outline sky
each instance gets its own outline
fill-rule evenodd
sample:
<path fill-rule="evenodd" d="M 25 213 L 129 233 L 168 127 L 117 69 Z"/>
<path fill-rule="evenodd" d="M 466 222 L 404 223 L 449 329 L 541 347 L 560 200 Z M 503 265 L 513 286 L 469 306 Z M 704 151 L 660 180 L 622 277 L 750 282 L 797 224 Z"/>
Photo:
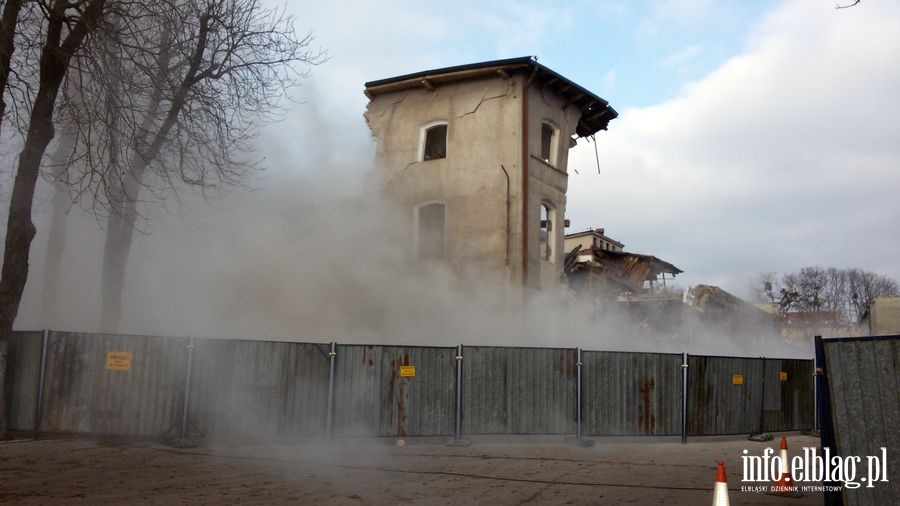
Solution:
<path fill-rule="evenodd" d="M 630 251 L 655 255 L 683 269 L 678 285 L 714 284 L 748 298 L 750 281 L 760 272 L 788 273 L 809 265 L 865 268 L 900 281 L 900 2 L 867 0 L 852 8 L 836 10 L 833 0 L 774 2 L 681 0 L 609 2 L 426 2 L 288 3 L 300 30 L 312 29 L 316 44 L 326 49 L 331 59 L 316 67 L 297 95 L 303 101 L 265 142 L 290 159 L 298 177 L 317 168 L 304 164 L 305 136 L 325 133 L 341 145 L 319 145 L 329 163 L 346 168 L 334 173 L 342 183 L 363 181 L 353 171 L 373 150 L 362 116 L 365 106 L 363 82 L 424 70 L 481 61 L 529 55 L 609 101 L 620 114 L 597 138 L 599 168 L 591 142 L 581 142 L 571 155 L 567 215 L 574 231 L 602 227 Z"/>

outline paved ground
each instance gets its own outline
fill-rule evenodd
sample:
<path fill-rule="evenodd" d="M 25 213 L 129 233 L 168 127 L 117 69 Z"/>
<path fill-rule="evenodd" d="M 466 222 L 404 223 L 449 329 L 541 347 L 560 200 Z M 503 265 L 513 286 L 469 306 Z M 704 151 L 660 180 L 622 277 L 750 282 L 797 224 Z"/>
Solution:
<path fill-rule="evenodd" d="M 741 437 L 698 438 L 683 446 L 676 440 L 616 438 L 597 439 L 594 447 L 585 448 L 563 443 L 562 437 L 532 437 L 528 438 L 474 439 L 468 448 L 450 447 L 435 439 L 406 439 L 405 446 L 397 447 L 394 440 L 340 440 L 329 446 L 291 446 L 281 445 L 247 446 L 219 445 L 182 450 L 151 442 L 118 442 L 83 439 L 17 440 L 0 443 L 0 504 L 314 504 L 318 505 L 513 504 L 661 504 L 702 505 L 711 503 L 716 459 L 727 463 L 731 504 L 790 505 L 822 505 L 821 493 L 809 493 L 798 500 L 740 491 L 742 478 L 741 451 L 746 448 L 753 455 L 760 455 L 767 445 L 777 449 L 777 440 L 758 444 Z M 817 439 L 793 434 L 788 441 L 797 454 L 803 446 L 818 447 Z"/>

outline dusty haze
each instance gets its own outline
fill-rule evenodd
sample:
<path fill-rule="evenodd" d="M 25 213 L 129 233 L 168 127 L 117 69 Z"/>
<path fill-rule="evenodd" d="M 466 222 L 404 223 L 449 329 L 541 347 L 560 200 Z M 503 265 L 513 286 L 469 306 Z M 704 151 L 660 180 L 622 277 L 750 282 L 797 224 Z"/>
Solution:
<path fill-rule="evenodd" d="M 452 275 L 442 265 L 413 262 L 404 232 L 409 217 L 366 187 L 374 150 L 371 141 L 360 135 L 364 122 L 345 130 L 316 108 L 315 98 L 301 106 L 305 121 L 291 121 L 268 128 L 259 141 L 258 154 L 265 157 L 269 171 L 249 184 L 255 191 L 238 189 L 184 190 L 163 202 L 143 202 L 140 207 L 143 218 L 130 256 L 125 284 L 121 332 L 130 334 L 327 342 L 426 345 L 486 344 L 516 346 L 574 347 L 597 350 L 661 351 L 779 357 L 810 357 L 811 346 L 792 346 L 771 335 L 731 336 L 693 326 L 673 331 L 678 337 L 634 339 L 632 320 L 610 311 L 598 318 L 566 291 L 533 291 L 524 299 L 510 296 L 496 275 L 474 271 Z M 39 189 L 35 213 L 38 234 L 32 246 L 31 270 L 16 328 L 69 330 L 89 332 L 112 330 L 99 328 L 100 273 L 103 243 L 102 221 L 76 205 L 69 210 L 67 248 L 63 259 L 60 300 L 56 321 L 45 319 L 40 296 L 50 208 L 51 185 L 44 181 Z M 15 157 L 6 155 L 1 160 L 6 166 Z M 303 89 L 315 96 L 315 86 Z"/>

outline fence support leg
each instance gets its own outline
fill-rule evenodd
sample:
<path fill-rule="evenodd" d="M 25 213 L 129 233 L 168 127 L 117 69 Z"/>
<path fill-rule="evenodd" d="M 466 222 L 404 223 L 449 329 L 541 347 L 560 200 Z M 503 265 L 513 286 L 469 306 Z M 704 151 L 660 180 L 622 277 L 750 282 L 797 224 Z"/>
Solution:
<path fill-rule="evenodd" d="M 329 374 L 326 411 L 326 440 L 332 440 L 333 409 L 334 405 L 334 385 L 335 373 L 336 351 L 336 343 L 332 342 L 330 345 L 330 350 L 328 354 L 329 360 Z"/>
<path fill-rule="evenodd" d="M 688 428 L 688 417 L 689 413 L 688 408 L 688 378 L 689 372 L 688 357 L 689 359 L 688 353 L 682 353 L 682 387 L 681 426 L 681 440 L 682 444 L 687 444 Z"/>
<path fill-rule="evenodd" d="M 462 420 L 463 386 L 463 344 L 457 346 L 455 361 L 456 359 L 456 387 L 455 410 L 455 425 L 454 438 L 446 444 L 449 446 L 469 446 L 470 442 L 466 440 L 462 439 Z"/>
<path fill-rule="evenodd" d="M 183 394 L 183 402 L 182 415 L 179 438 L 174 441 L 174 446 L 184 448 L 196 447 L 197 445 L 189 436 L 189 418 L 193 355 L 195 346 L 193 337 L 190 337 L 187 346 L 187 355 L 184 387 Z"/>
<path fill-rule="evenodd" d="M 44 392 L 49 336 L 49 330 L 45 329 L 43 333 L 41 357 L 35 404 L 34 425 L 34 438 L 36 441 L 39 437 L 39 432 L 42 419 L 42 409 Z"/>
<path fill-rule="evenodd" d="M 574 439 L 568 437 L 567 440 L 579 446 L 585 447 L 594 446 L 595 440 L 583 439 L 583 395 L 582 391 L 583 375 L 583 350 L 580 348 L 576 348 L 576 381 L 575 402 L 576 406 L 575 421 L 576 434 Z"/>

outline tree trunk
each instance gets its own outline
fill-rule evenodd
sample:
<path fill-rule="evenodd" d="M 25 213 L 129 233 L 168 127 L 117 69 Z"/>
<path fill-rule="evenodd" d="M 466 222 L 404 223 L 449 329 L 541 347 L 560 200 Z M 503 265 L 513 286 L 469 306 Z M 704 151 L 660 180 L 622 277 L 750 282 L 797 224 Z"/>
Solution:
<path fill-rule="evenodd" d="M 7 422 L 6 411 L 6 353 L 7 341 L 11 335 L 28 275 L 30 246 L 36 231 L 32 218 L 33 198 L 42 156 L 53 135 L 51 116 L 58 86 L 58 81 L 55 89 L 48 90 L 42 85 L 41 90 L 47 93 L 38 93 L 24 147 L 21 153 L 11 196 L 0 286 L 0 374 L 0 435 L 5 435 Z"/>
<path fill-rule="evenodd" d="M 54 134 L 51 118 L 56 89 L 51 94 L 38 92 L 34 111 L 14 181 L 8 219 L 0 289 L 0 334 L 5 338 L 10 333 L 18 311 L 28 274 L 30 246 L 36 232 L 32 219 L 33 199 L 42 156 Z"/>
<path fill-rule="evenodd" d="M 122 311 L 122 296 L 127 258 L 130 251 L 130 232 L 134 227 L 128 227 L 129 232 L 125 231 L 125 219 L 117 214 L 113 214 L 108 217 L 104 248 L 102 274 L 102 299 L 100 329 L 104 332 L 114 333 L 119 331 Z M 126 233 L 129 238 L 126 245 Z"/>
<path fill-rule="evenodd" d="M 69 160 L 75 145 L 75 136 L 70 124 L 66 123 L 61 130 L 57 148 L 51 159 L 53 171 L 54 195 L 52 201 L 52 212 L 48 230 L 48 240 L 43 272 L 42 304 L 45 328 L 58 328 L 59 324 L 58 317 L 61 265 L 67 241 L 65 222 L 67 212 L 71 204 L 69 188 L 65 181 Z"/>
<path fill-rule="evenodd" d="M 122 300 L 127 263 L 133 238 L 137 216 L 136 204 L 146 165 L 134 162 L 125 178 L 124 187 L 120 189 L 121 199 L 113 208 L 108 219 L 104 248 L 102 275 L 102 304 L 100 325 L 102 331 L 115 333 L 119 331 L 122 313 Z"/>
<path fill-rule="evenodd" d="M 6 439 L 7 426 L 8 422 L 7 403 L 8 396 L 6 391 L 7 385 L 6 378 L 7 356 L 8 344 L 7 339 L 0 339 L 0 441 Z"/>
<path fill-rule="evenodd" d="M 58 93 L 73 54 L 81 45 L 90 30 L 97 26 L 104 14 L 105 0 L 93 0 L 84 7 L 82 18 L 68 29 L 68 35 L 62 40 L 63 29 L 66 23 L 67 2 L 58 1 L 53 4 L 48 14 L 45 40 L 41 55 L 38 91 L 35 95 L 23 148 L 20 153 L 10 200 L 0 286 L 0 341 L 8 341 L 18 312 L 28 275 L 30 246 L 36 232 L 32 219 L 33 201 L 41 161 L 54 133 L 52 118 Z M 6 427 L 5 399 L 0 399 L 0 428 Z M 5 355 L 0 355 L 0 368 L 5 372 L 6 366 Z"/>

